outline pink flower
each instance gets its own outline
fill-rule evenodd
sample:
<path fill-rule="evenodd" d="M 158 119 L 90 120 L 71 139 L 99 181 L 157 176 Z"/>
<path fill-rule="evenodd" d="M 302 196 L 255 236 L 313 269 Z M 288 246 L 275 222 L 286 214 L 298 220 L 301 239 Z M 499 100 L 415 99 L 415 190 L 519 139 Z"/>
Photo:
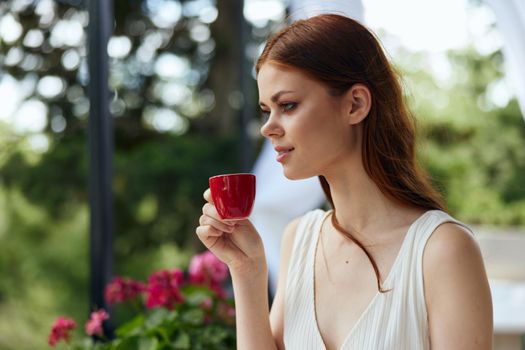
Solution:
<path fill-rule="evenodd" d="M 213 307 L 213 300 L 211 298 L 207 298 L 203 300 L 200 305 L 201 308 L 206 311 L 211 311 Z"/>
<path fill-rule="evenodd" d="M 180 287 L 183 282 L 184 277 L 182 271 L 178 269 L 172 270 L 164 270 L 153 273 L 148 279 L 146 307 L 151 308 L 162 306 L 171 309 L 177 304 L 183 302 L 183 298 L 180 292 Z"/>
<path fill-rule="evenodd" d="M 92 312 L 90 316 L 90 320 L 86 323 L 85 328 L 86 334 L 91 336 L 96 335 L 102 336 L 103 334 L 103 330 L 102 326 L 104 321 L 108 319 L 109 319 L 109 315 L 104 309 L 100 309 L 100 310 Z"/>
<path fill-rule="evenodd" d="M 60 316 L 54 323 L 50 335 L 49 333 L 48 344 L 53 347 L 61 340 L 69 341 L 70 333 L 77 326 L 74 320 Z"/>
<path fill-rule="evenodd" d="M 146 291 L 146 287 L 144 283 L 130 279 L 125 279 L 120 277 L 116 277 L 105 287 L 105 299 L 108 304 L 120 303 L 125 301 L 132 300 L 142 293 Z"/>
<path fill-rule="evenodd" d="M 191 283 L 206 285 L 216 292 L 221 297 L 225 297 L 225 293 L 220 285 L 228 276 L 228 267 L 212 253 L 209 251 L 204 252 L 204 253 L 194 256 L 190 262 L 189 271 L 189 277 Z"/>

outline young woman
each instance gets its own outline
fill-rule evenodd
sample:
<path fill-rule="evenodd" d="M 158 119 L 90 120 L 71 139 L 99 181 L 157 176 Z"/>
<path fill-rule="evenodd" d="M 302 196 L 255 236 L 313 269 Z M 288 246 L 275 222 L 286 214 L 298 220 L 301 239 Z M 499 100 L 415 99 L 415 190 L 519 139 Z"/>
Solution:
<path fill-rule="evenodd" d="M 220 220 L 207 190 L 204 195 L 206 201 L 196 233 L 206 247 L 228 265 L 232 276 L 236 304 L 238 349 L 310 349 L 475 350 L 490 349 L 492 345 L 492 309 L 490 291 L 479 248 L 469 229 L 446 213 L 442 200 L 416 162 L 414 124 L 405 103 L 399 81 L 374 35 L 358 22 L 339 15 L 321 15 L 289 25 L 269 40 L 256 65 L 261 110 L 268 117 L 260 132 L 272 141 L 285 175 L 291 180 L 318 176 L 333 209 L 327 212 L 315 210 L 291 222 L 284 232 L 279 282 L 275 300 L 268 315 L 267 272 L 263 246 L 256 230 L 248 219 L 231 224 Z"/>

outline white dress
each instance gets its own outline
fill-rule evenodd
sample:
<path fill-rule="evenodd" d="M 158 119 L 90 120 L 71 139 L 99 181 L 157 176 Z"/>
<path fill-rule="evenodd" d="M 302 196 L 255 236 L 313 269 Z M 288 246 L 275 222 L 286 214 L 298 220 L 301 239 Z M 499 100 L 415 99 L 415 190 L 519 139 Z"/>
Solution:
<path fill-rule="evenodd" d="M 436 228 L 443 223 L 452 222 L 462 225 L 470 232 L 469 228 L 441 210 L 430 210 L 423 214 L 410 225 L 390 272 L 382 286 L 392 290 L 386 293 L 377 293 L 349 333 L 339 350 L 430 350 L 428 322 L 423 286 L 422 256 L 427 241 Z M 329 213 L 321 210 L 314 210 L 304 215 L 298 225 L 289 266 L 285 295 L 284 328 L 284 341 L 286 350 L 316 350 L 325 349 L 315 318 L 314 299 L 314 256 L 322 222 Z"/>

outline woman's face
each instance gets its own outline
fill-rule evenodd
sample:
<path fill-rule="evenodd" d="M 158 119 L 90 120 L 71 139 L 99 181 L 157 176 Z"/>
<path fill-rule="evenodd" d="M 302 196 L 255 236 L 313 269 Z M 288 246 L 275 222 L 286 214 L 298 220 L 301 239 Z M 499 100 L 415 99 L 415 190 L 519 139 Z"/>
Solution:
<path fill-rule="evenodd" d="M 344 105 L 341 97 L 330 95 L 327 87 L 295 68 L 269 63 L 264 63 L 260 70 L 257 79 L 261 109 L 267 118 L 261 129 L 261 134 L 272 142 L 277 155 L 275 159 L 282 164 L 285 176 L 290 179 L 302 179 L 324 174 L 329 171 L 349 155 L 355 148 L 351 141 L 350 125 L 347 120 Z"/>

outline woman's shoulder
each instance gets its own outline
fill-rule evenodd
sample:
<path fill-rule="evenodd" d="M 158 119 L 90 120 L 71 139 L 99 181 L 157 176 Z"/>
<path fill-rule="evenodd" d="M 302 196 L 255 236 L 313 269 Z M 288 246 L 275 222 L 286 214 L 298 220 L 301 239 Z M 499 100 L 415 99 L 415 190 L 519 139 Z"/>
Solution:
<path fill-rule="evenodd" d="M 468 253 L 475 253 L 479 252 L 479 246 L 471 229 L 465 224 L 444 211 L 440 210 L 431 210 L 422 215 L 427 217 L 425 227 L 429 229 L 427 242 L 425 242 L 424 257 L 427 264 L 442 264 L 444 259 L 448 260 L 454 257 L 461 257 Z"/>
<path fill-rule="evenodd" d="M 490 291 L 482 256 L 479 246 L 472 233 L 467 227 L 458 222 L 445 222 L 438 226 L 429 238 L 424 252 L 423 267 L 425 298 L 427 306 L 431 328 L 431 337 L 437 345 L 438 341 L 445 348 L 450 348 L 450 344 L 458 344 L 458 348 L 471 348 L 470 344 L 489 344 L 492 315 Z M 462 342 L 469 342 L 469 346 L 461 346 Z"/>
<path fill-rule="evenodd" d="M 285 229 L 283 234 L 282 241 L 283 246 L 291 248 L 298 232 L 302 232 L 312 225 L 319 222 L 332 210 L 327 211 L 320 209 L 315 209 L 309 211 L 302 215 L 295 218 L 288 223 Z"/>
<path fill-rule="evenodd" d="M 437 227 L 429 238 L 425 250 L 426 259 L 429 263 L 441 261 L 443 259 L 458 257 L 462 257 L 469 253 L 475 253 L 479 252 L 479 246 L 472 232 L 466 226 L 459 222 L 453 221 L 448 221 L 442 223 Z"/>
<path fill-rule="evenodd" d="M 318 208 L 309 211 L 302 215 L 297 218 L 300 223 L 302 221 L 317 222 L 321 220 L 331 212 L 333 210 L 328 210 L 328 211 Z"/>
<path fill-rule="evenodd" d="M 423 271 L 427 287 L 446 290 L 453 285 L 457 286 L 459 280 L 464 284 L 468 276 L 472 277 L 476 275 L 482 279 L 486 278 L 483 260 L 479 245 L 472 232 L 468 227 L 458 221 L 448 221 L 439 224 L 429 238 L 425 245 L 423 257 Z"/>

